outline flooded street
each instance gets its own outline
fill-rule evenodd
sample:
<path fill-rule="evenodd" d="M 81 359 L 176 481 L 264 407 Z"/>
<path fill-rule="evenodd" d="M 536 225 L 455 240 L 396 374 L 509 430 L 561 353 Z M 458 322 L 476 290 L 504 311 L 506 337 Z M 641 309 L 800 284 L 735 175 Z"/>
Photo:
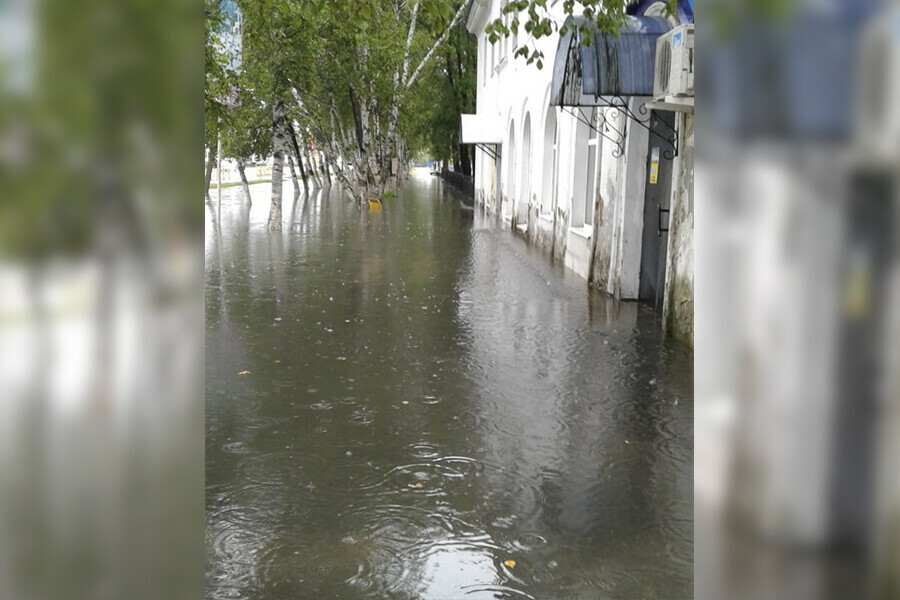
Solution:
<path fill-rule="evenodd" d="M 693 587 L 692 349 L 679 343 L 660 340 L 658 319 L 651 309 L 635 303 L 615 304 L 511 234 L 460 210 L 459 196 L 435 178 L 417 173 L 379 213 L 360 211 L 337 192 L 291 201 L 291 184 L 285 183 L 284 232 L 266 232 L 269 185 L 254 185 L 252 210 L 242 202 L 240 187 L 224 189 L 220 224 L 210 206 L 206 229 L 206 578 L 208 598 L 588 599 L 691 598 Z"/>

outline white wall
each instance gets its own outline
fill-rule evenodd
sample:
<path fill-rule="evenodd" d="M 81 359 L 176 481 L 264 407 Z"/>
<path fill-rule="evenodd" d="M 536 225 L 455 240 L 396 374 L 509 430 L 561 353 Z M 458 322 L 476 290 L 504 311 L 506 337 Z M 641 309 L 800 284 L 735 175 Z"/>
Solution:
<path fill-rule="evenodd" d="M 476 202 L 509 227 L 513 221 L 532 224 L 527 236 L 554 254 L 568 268 L 585 278 L 589 278 L 594 227 L 575 222 L 575 229 L 571 228 L 573 209 L 582 214 L 586 188 L 588 126 L 578 126 L 578 121 L 569 111 L 554 108 L 560 133 L 555 211 L 551 208 L 552 199 L 544 197 L 553 190 L 544 180 L 554 175 L 545 165 L 545 156 L 552 157 L 552 150 L 545 151 L 545 144 L 552 141 L 545 134 L 550 88 L 558 38 L 555 34 L 533 42 L 544 53 L 543 69 L 527 64 L 523 58 L 513 59 L 513 40 L 508 38 L 491 45 L 483 31 L 488 22 L 500 16 L 501 1 L 476 0 L 468 27 L 478 38 L 478 82 L 476 113 L 498 119 L 502 136 L 500 173 L 495 173 L 494 160 L 478 149 L 475 170 Z M 612 156 L 617 144 L 601 139 L 595 161 L 596 192 L 602 196 L 602 209 L 593 217 L 604 221 L 602 243 L 607 244 L 598 254 L 611 258 L 604 279 L 605 290 L 626 299 L 637 297 L 639 285 L 644 189 L 648 135 L 645 128 L 628 126 L 627 142 L 621 156 Z M 524 156 L 524 125 L 527 116 L 530 123 L 530 159 Z M 565 18 L 561 2 L 547 7 L 560 22 Z M 620 113 L 614 121 L 622 131 L 626 120 Z M 496 197 L 495 179 L 500 178 L 501 197 Z"/>

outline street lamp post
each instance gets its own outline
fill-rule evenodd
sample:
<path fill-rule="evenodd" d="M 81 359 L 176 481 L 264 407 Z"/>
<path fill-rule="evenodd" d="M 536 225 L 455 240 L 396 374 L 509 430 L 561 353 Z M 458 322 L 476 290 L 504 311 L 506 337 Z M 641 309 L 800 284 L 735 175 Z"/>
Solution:
<path fill-rule="evenodd" d="M 217 211 L 219 221 L 221 216 L 221 207 L 222 185 L 221 170 L 222 172 L 222 146 L 221 133 L 217 131 L 217 190 L 218 212 Z"/>

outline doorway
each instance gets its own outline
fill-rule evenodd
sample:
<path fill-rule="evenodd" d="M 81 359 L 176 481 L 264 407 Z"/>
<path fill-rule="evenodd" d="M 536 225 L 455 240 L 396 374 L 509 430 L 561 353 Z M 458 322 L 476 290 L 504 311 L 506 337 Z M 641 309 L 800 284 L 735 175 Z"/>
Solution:
<path fill-rule="evenodd" d="M 647 163 L 644 205 L 641 263 L 639 290 L 639 299 L 653 303 L 656 312 L 662 312 L 665 281 L 669 218 L 669 205 L 671 192 L 674 151 L 669 140 L 675 127 L 675 114 L 670 111 L 661 111 L 651 110 Z"/>

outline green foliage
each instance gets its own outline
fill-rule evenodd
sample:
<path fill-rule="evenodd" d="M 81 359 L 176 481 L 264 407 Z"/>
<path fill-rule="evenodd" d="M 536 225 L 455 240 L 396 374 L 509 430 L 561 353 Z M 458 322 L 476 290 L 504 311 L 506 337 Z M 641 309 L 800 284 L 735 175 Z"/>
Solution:
<path fill-rule="evenodd" d="M 243 58 L 241 74 L 229 73 L 216 53 L 215 44 L 206 44 L 212 55 L 207 59 L 207 140 L 211 147 L 221 130 L 225 155 L 245 158 L 272 154 L 271 107 L 277 98 L 285 103 L 288 123 L 294 125 L 300 147 L 316 148 L 353 166 L 352 175 L 378 187 L 392 158 L 443 137 L 444 143 L 457 140 L 459 108 L 474 103 L 474 40 L 463 27 L 466 6 L 472 0 L 236 0 L 243 17 Z M 209 0 L 207 32 L 217 27 L 217 0 Z M 436 109 L 447 110 L 446 121 L 426 136 L 425 127 L 438 121 Z M 230 90 L 238 90 L 236 105 L 230 108 L 217 100 L 234 94 Z M 468 65 L 461 70 L 456 65 L 461 39 L 468 44 L 459 55 Z M 453 82 L 439 72 L 453 66 Z M 445 35 L 451 22 L 455 22 L 454 33 Z"/>
<path fill-rule="evenodd" d="M 527 40 L 513 51 L 514 58 L 523 57 L 528 65 L 535 64 L 539 69 L 543 67 L 544 54 L 534 46 L 534 40 L 557 33 L 561 36 L 571 33 L 566 22 L 558 23 L 547 8 L 547 0 L 509 0 L 501 10 L 503 16 L 489 23 L 485 28 L 489 41 L 494 43 L 513 34 L 518 34 L 521 28 L 528 36 Z M 576 4 L 575 0 L 563 0 L 563 10 L 568 15 L 579 14 L 598 31 L 618 36 L 622 26 L 626 19 L 626 2 L 622 0 L 581 0 Z M 592 43 L 591 27 L 583 23 L 579 28 L 583 45 L 588 46 Z M 676 0 L 667 0 L 667 12 L 671 15 L 675 14 Z M 770 2 L 778 0 L 755 0 L 761 2 Z M 580 9 L 580 13 L 576 13 L 576 9 Z"/>
<path fill-rule="evenodd" d="M 410 114 L 408 133 L 412 154 L 422 152 L 436 159 L 445 160 L 457 158 L 459 150 L 460 114 L 474 112 L 477 81 L 477 46 L 475 37 L 468 33 L 461 22 L 450 33 L 447 42 L 427 73 L 419 91 L 410 101 Z"/>
<path fill-rule="evenodd" d="M 396 198 L 397 196 L 396 192 L 392 190 L 386 190 L 382 195 L 381 197 L 383 200 L 392 199 Z"/>
<path fill-rule="evenodd" d="M 226 57 L 219 50 L 216 43 L 217 35 L 225 26 L 225 16 L 221 6 L 219 0 L 205 0 L 205 35 L 204 56 L 205 76 L 204 99 L 205 140 L 208 147 L 215 147 L 217 134 L 221 121 L 227 117 L 227 108 L 224 101 L 229 91 L 229 80 L 226 68 Z"/>
<path fill-rule="evenodd" d="M 73 257 L 95 249 L 98 229 L 124 227 L 127 231 L 117 237 L 137 246 L 203 223 L 202 207 L 195 202 L 202 180 L 195 155 L 203 136 L 199 102 L 185 106 L 185 98 L 200 100 L 204 63 L 197 51 L 203 43 L 202 10 L 177 0 L 87 0 L 80 2 L 45 0 L 31 7 L 35 46 L 27 60 L 32 70 L 30 84 L 13 98 L 0 88 L 0 140 L 13 142 L 18 156 L 13 160 L 0 159 L 0 174 L 4 201 L 0 201 L 0 254 L 28 260 L 47 260 L 62 255 Z M 185 202 L 184 189 L 190 190 L 192 202 Z"/>

